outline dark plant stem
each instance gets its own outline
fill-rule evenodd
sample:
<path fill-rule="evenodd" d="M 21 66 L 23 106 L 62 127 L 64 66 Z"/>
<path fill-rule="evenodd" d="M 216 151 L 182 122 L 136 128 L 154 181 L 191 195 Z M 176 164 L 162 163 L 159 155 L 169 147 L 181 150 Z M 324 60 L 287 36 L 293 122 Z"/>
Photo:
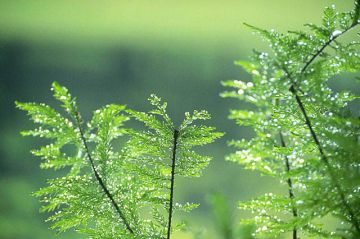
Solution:
<path fill-rule="evenodd" d="M 330 176 L 332 182 L 338 192 L 343 205 L 344 205 L 350 217 L 350 220 L 353 225 L 358 233 L 360 234 L 360 225 L 356 217 L 354 212 L 349 204 L 346 200 L 345 192 L 343 190 L 339 182 L 337 181 L 335 171 L 331 164 L 330 164 L 328 159 L 320 142 L 317 135 L 314 130 L 303 103 L 298 93 L 298 90 L 296 86 L 296 83 L 291 75 L 285 67 L 283 67 L 285 72 L 292 83 L 289 89 L 294 96 L 298 106 L 299 107 L 304 118 L 306 124 L 317 147 L 321 157 L 321 159 L 325 165 Z M 333 42 L 338 38 L 358 25 L 359 24 L 356 18 L 351 26 L 338 35 L 333 36 L 319 48 L 316 52 L 305 64 L 300 73 L 300 78 L 303 77 L 307 69 L 324 50 Z M 359 6 L 355 5 L 356 9 L 358 10 Z M 355 3 L 358 4 L 358 1 Z"/>
<path fill-rule="evenodd" d="M 79 113 L 75 111 L 75 117 L 78 129 L 80 133 L 81 139 L 84 147 L 86 151 L 87 157 L 90 163 L 96 179 L 104 192 L 111 202 L 111 203 L 115 209 L 121 219 L 125 225 L 126 229 L 132 234 L 134 234 L 134 232 L 122 211 L 121 211 L 119 206 L 114 199 L 114 198 L 104 183 L 95 166 L 94 161 L 91 155 L 87 142 L 85 138 L 84 132 L 81 126 L 81 118 Z"/>
<path fill-rule="evenodd" d="M 345 192 L 343 190 L 340 184 L 336 179 L 336 176 L 334 168 L 333 168 L 324 152 L 322 145 L 321 145 L 317 135 L 314 130 L 311 122 L 309 117 L 308 116 L 304 106 L 299 96 L 297 91 L 293 85 L 290 88 L 291 93 L 293 94 L 300 109 L 305 120 L 305 122 L 317 147 L 321 157 L 321 159 L 325 165 L 328 172 L 331 180 L 338 192 L 343 205 L 344 205 L 350 217 L 351 222 L 354 226 L 355 227 L 357 232 L 360 234 L 360 227 L 359 223 L 356 218 L 355 214 L 350 206 L 346 200 Z"/>
<path fill-rule="evenodd" d="M 167 239 L 170 239 L 171 233 L 172 218 L 173 210 L 174 189 L 175 181 L 175 177 L 176 159 L 177 141 L 178 141 L 179 131 L 175 129 L 173 135 L 173 142 L 172 157 L 171 176 L 170 198 L 169 207 L 168 227 L 167 230 Z"/>
<path fill-rule="evenodd" d="M 292 209 L 293 217 L 297 219 L 298 215 L 297 209 L 294 204 L 295 194 L 294 196 L 293 185 L 290 175 L 287 180 L 289 197 L 291 199 L 292 203 Z M 290 173 L 291 168 L 290 167 L 289 157 L 285 156 L 285 164 L 287 173 Z M 279 134 L 281 145 L 284 148 L 286 148 L 286 144 L 282 133 L 280 130 Z M 295 226 L 293 229 L 293 239 L 299 239 L 297 236 L 297 229 Z"/>

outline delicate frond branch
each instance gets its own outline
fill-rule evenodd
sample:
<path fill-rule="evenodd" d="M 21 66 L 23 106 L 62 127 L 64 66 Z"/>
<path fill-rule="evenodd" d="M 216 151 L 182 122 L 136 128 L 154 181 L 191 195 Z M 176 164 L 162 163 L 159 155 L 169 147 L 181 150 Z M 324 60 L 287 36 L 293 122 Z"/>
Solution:
<path fill-rule="evenodd" d="M 296 208 L 294 200 L 295 200 L 295 196 L 293 186 L 292 180 L 290 176 L 289 176 L 287 180 L 289 197 L 291 200 L 292 205 L 292 209 L 293 217 L 297 219 L 298 215 L 297 208 Z M 286 172 L 289 174 L 291 169 L 290 166 L 289 158 L 286 156 L 284 157 L 285 161 Z M 286 148 L 286 144 L 283 135 L 283 134 L 280 130 L 279 134 L 281 145 L 284 148 Z M 297 229 L 298 228 L 294 227 L 293 232 L 293 239 L 299 239 L 297 236 Z"/>
<path fill-rule="evenodd" d="M 81 127 L 82 123 L 81 117 L 79 112 L 73 112 L 75 113 L 76 123 L 81 137 L 82 143 L 86 153 L 88 159 L 91 165 L 91 167 L 94 173 L 95 177 L 103 191 L 110 201 L 112 205 L 115 209 L 126 228 L 131 234 L 134 234 L 134 231 L 127 220 L 124 214 L 115 200 L 113 196 L 108 189 L 102 179 L 97 170 L 90 152 L 87 141 L 85 137 L 84 132 L 82 126 Z"/>
<path fill-rule="evenodd" d="M 174 195 L 175 179 L 176 159 L 177 144 L 178 144 L 179 131 L 176 128 L 173 133 L 173 140 L 172 157 L 171 176 L 170 195 L 168 214 L 168 220 L 167 235 L 167 239 L 170 239 L 171 233 L 172 222 L 173 208 Z"/>
<path fill-rule="evenodd" d="M 210 119 L 210 114 L 204 110 L 185 113 L 185 118 L 177 131 L 166 111 L 167 104 L 154 94 L 150 96 L 149 101 L 155 108 L 147 113 L 128 109 L 123 105 L 110 104 L 95 111 L 91 120 L 86 123 L 86 128 L 77 107 L 76 102 L 67 89 L 54 82 L 52 89 L 55 97 L 70 117 L 66 118 L 49 106 L 44 104 L 15 102 L 18 109 L 25 110 L 33 121 L 41 126 L 32 130 L 24 131 L 23 135 L 38 136 L 53 140 L 49 144 L 32 151 L 34 155 L 41 157 L 44 161 L 40 167 L 58 169 L 66 167 L 72 167 L 66 175 L 48 181 L 48 186 L 34 193 L 43 201 L 42 211 L 56 212 L 47 219 L 53 222 L 52 228 L 62 232 L 72 228 L 90 238 L 99 239 L 105 238 L 112 239 L 118 238 L 127 239 L 170 239 L 171 234 L 183 228 L 186 223 L 174 224 L 172 215 L 178 210 L 189 212 L 199 205 L 191 202 L 182 203 L 174 203 L 175 177 L 199 177 L 211 159 L 211 157 L 198 154 L 193 148 L 211 143 L 223 135 L 212 127 L 204 125 L 194 125 L 195 121 Z M 144 124 L 146 129 L 137 130 L 131 128 L 123 129 L 123 125 L 130 117 Z M 113 142 L 125 134 L 128 140 L 123 143 L 120 151 L 114 151 Z M 75 147 L 76 151 L 68 151 L 68 147 Z M 88 146 L 94 145 L 93 149 Z"/>
<path fill-rule="evenodd" d="M 206 120 L 210 118 L 209 113 L 204 110 L 200 111 L 194 110 L 193 114 L 185 112 L 185 118 L 177 129 L 166 112 L 167 103 L 162 101 L 161 98 L 152 94 L 148 100 L 154 108 L 148 112 L 140 112 L 133 110 L 127 110 L 131 117 L 135 119 L 144 125 L 146 129 L 140 130 L 128 130 L 128 134 L 130 138 L 125 147 L 123 156 L 125 161 L 129 161 L 129 167 L 142 186 L 139 193 L 144 195 L 144 201 L 147 205 L 146 210 L 152 207 L 152 220 L 150 226 L 148 218 L 144 222 L 148 236 L 144 238 L 153 238 L 170 239 L 175 231 L 183 227 L 184 223 L 177 224 L 173 221 L 175 212 L 180 210 L 188 212 L 197 207 L 197 204 L 175 202 L 174 194 L 176 186 L 176 179 L 179 177 L 199 177 L 202 171 L 208 164 L 211 158 L 207 156 L 200 155 L 192 149 L 196 146 L 201 146 L 212 142 L 224 134 L 214 131 L 215 128 L 203 125 L 195 125 L 194 122 L 200 120 Z"/>
<path fill-rule="evenodd" d="M 360 225 L 356 217 L 354 212 L 351 207 L 348 203 L 346 199 L 345 193 L 337 179 L 336 174 L 334 169 L 330 163 L 318 138 L 318 137 L 313 128 L 313 126 L 307 113 L 303 103 L 294 85 L 291 85 L 289 90 L 294 96 L 297 104 L 304 118 L 306 126 L 307 126 L 316 145 L 320 154 L 320 156 L 325 165 L 328 172 L 331 180 L 338 192 L 341 200 L 347 211 L 350 217 L 351 222 L 354 226 L 358 233 L 360 234 Z M 293 78 L 285 68 L 284 69 L 287 75 L 292 82 L 294 82 Z"/>
<path fill-rule="evenodd" d="M 360 1 L 355 0 L 355 9 L 350 12 L 337 12 L 335 6 L 325 8 L 321 24 L 306 24 L 310 31 L 289 31 L 285 34 L 272 30 L 266 30 L 246 24 L 250 28 L 267 40 L 274 54 L 254 50 L 252 62 L 236 61 L 252 77 L 252 81 L 247 82 L 236 80 L 223 82 L 223 85 L 233 89 L 220 94 L 224 97 L 232 97 L 254 105 L 251 109 L 232 110 L 229 117 L 242 126 L 251 126 L 254 130 L 255 136 L 249 140 L 245 139 L 231 141 L 230 145 L 237 149 L 235 153 L 229 155 L 227 159 L 244 165 L 246 169 L 256 170 L 265 175 L 281 178 L 288 186 L 288 196 L 269 193 L 248 202 L 240 203 L 240 208 L 249 210 L 257 216 L 243 222 L 256 224 L 255 234 L 274 238 L 285 232 L 293 231 L 293 239 L 300 233 L 317 238 L 358 238 L 360 234 L 359 223 L 360 215 L 359 198 L 353 195 L 358 192 L 359 185 L 358 154 L 358 119 L 347 105 L 358 97 L 349 90 L 340 91 L 332 89 L 328 82 L 333 77 L 343 72 L 359 72 L 360 65 L 359 41 L 355 40 L 349 43 L 336 40 L 359 25 Z M 330 214 L 339 220 L 339 226 L 327 229 L 316 222 Z M 280 135 L 280 147 L 276 144 L 279 133 Z M 326 51 L 327 47 L 332 47 L 331 52 Z M 285 140 L 284 135 L 292 135 Z M 293 218 L 287 217 L 292 212 Z M 278 101 L 282 104 L 273 104 Z"/>
<path fill-rule="evenodd" d="M 320 56 L 323 51 L 332 43 L 337 39 L 342 36 L 346 33 L 360 24 L 358 21 L 356 21 L 348 28 L 341 32 L 336 33 L 331 36 L 329 40 L 324 43 L 311 57 L 305 64 L 301 70 L 301 74 L 304 74 L 307 69 L 314 61 L 318 56 Z"/>
<path fill-rule="evenodd" d="M 336 178 L 336 175 L 333 168 L 330 163 L 319 140 L 317 135 L 314 130 L 311 122 L 306 111 L 303 103 L 297 91 L 298 90 L 295 86 L 295 82 L 293 78 L 290 74 L 286 67 L 282 67 L 292 83 L 289 90 L 293 94 L 298 105 L 304 118 L 306 124 L 317 147 L 321 156 L 321 158 L 325 165 L 328 170 L 329 175 L 334 185 L 338 191 L 343 204 L 346 208 L 349 214 L 351 221 L 359 234 L 360 234 L 360 225 L 355 215 L 355 214 L 350 206 L 347 202 L 344 191 L 339 183 Z M 338 38 L 348 32 L 352 29 L 359 25 L 357 18 L 350 27 L 339 33 L 334 35 L 317 50 L 315 54 L 306 62 L 304 66 L 301 70 L 301 77 L 307 69 L 316 58 L 333 42 Z M 356 2 L 356 9 L 357 11 L 360 3 Z"/>

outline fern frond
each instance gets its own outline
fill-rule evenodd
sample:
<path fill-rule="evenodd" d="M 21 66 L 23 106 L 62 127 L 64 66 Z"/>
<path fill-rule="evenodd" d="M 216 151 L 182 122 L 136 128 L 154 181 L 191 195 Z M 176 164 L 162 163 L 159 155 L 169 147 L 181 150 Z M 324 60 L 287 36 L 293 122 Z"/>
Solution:
<path fill-rule="evenodd" d="M 223 85 L 233 89 L 222 94 L 223 97 L 233 97 L 253 104 L 257 109 L 245 110 L 232 110 L 230 116 L 240 125 L 252 127 L 256 135 L 253 139 L 233 141 L 229 144 L 238 150 L 226 159 L 237 162 L 248 168 L 277 178 L 287 186 L 288 196 L 260 197 L 250 202 L 241 203 L 241 209 L 251 209 L 257 216 L 251 221 L 258 226 L 257 234 L 264 234 L 273 237 L 292 230 L 294 239 L 301 233 L 320 238 L 359 238 L 360 231 L 359 197 L 355 196 L 357 188 L 360 186 L 358 165 L 359 161 L 358 121 L 348 108 L 349 103 L 359 96 L 353 96 L 349 91 L 333 92 L 327 81 L 343 72 L 355 72 L 360 70 L 358 41 L 347 42 L 339 41 L 340 37 L 358 26 L 358 0 L 354 8 L 352 12 L 338 13 L 334 6 L 325 9 L 321 25 L 307 24 L 309 31 L 291 31 L 285 34 L 273 30 L 269 31 L 248 25 L 254 31 L 258 33 L 269 42 L 272 54 L 254 51 L 252 62 L 236 62 L 252 75 L 252 81 L 246 82 L 236 80 L 223 82 Z M 338 221 L 340 226 L 329 231 L 316 222 L 328 216 L 335 217 Z"/>
<path fill-rule="evenodd" d="M 155 95 L 151 95 L 149 101 L 155 108 L 146 113 L 133 110 L 126 110 L 130 115 L 138 121 L 144 124 L 146 128 L 143 130 L 128 130 L 130 138 L 125 147 L 123 153 L 127 163 L 126 167 L 130 171 L 140 180 L 142 185 L 146 185 L 141 191 L 150 195 L 142 201 L 156 214 L 151 215 L 151 220 L 161 233 L 161 238 L 170 238 L 171 233 L 175 230 L 180 230 L 182 226 L 174 227 L 172 221 L 173 214 L 180 210 L 189 212 L 198 206 L 195 204 L 187 203 L 183 204 L 175 202 L 174 188 L 177 176 L 183 176 L 187 177 L 200 176 L 201 172 L 208 164 L 211 159 L 211 157 L 201 155 L 192 150 L 193 147 L 205 145 L 212 142 L 223 135 L 222 133 L 214 132 L 215 128 L 202 125 L 194 125 L 194 121 L 210 119 L 210 115 L 205 111 L 196 111 L 192 114 L 186 112 L 184 121 L 177 130 L 166 112 L 166 102 L 162 102 L 160 98 Z M 141 231 L 152 231 L 144 225 L 146 227 Z M 167 219 L 163 218 L 166 214 Z"/>
<path fill-rule="evenodd" d="M 191 115 L 186 112 L 185 119 L 177 131 L 166 111 L 167 104 L 153 94 L 148 100 L 155 108 L 147 113 L 126 109 L 124 105 L 111 104 L 95 111 L 91 120 L 85 123 L 81 117 L 75 100 L 66 89 L 57 83 L 53 83 L 54 96 L 60 103 L 66 114 L 65 116 L 45 104 L 15 102 L 18 108 L 27 111 L 32 120 L 41 126 L 34 130 L 24 131 L 23 135 L 37 136 L 47 138 L 51 143 L 32 151 L 33 154 L 42 158 L 41 168 L 68 169 L 66 175 L 48 181 L 48 186 L 34 193 L 43 202 L 42 211 L 54 213 L 47 220 L 53 223 L 51 227 L 61 232 L 72 229 L 85 234 L 90 238 L 169 239 L 173 231 L 181 229 L 183 224 L 172 223 L 173 213 L 179 211 L 188 212 L 197 207 L 195 203 L 175 203 L 174 197 L 175 179 L 179 176 L 199 176 L 212 158 L 196 153 L 193 147 L 205 145 L 222 136 L 222 133 L 214 132 L 215 128 L 203 125 L 195 126 L 193 121 L 209 119 L 210 115 L 205 111 L 196 111 Z M 124 123 L 131 117 L 144 124 L 145 130 L 124 129 Z M 125 136 L 127 140 L 120 150 L 117 149 L 117 139 Z"/>

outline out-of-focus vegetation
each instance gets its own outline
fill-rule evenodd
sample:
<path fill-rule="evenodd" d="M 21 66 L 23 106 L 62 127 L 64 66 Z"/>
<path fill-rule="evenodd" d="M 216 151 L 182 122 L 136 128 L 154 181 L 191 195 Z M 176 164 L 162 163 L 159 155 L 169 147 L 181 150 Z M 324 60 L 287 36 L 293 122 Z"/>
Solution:
<path fill-rule="evenodd" d="M 321 14 L 324 7 L 334 3 L 340 11 L 351 9 L 353 1 L 319 1 L 286 1 L 245 0 L 233 1 L 183 1 L 179 2 L 163 1 L 35 1 L 31 0 L 15 1 L 0 1 L 0 97 L 1 115 L 0 166 L 0 238 L 9 239 L 55 238 L 54 232 L 48 230 L 49 224 L 43 222 L 46 216 L 38 213 L 39 204 L 29 194 L 42 186 L 51 175 L 40 171 L 37 160 L 29 152 L 38 142 L 21 138 L 18 132 L 31 127 L 23 115 L 14 109 L 14 100 L 52 102 L 48 92 L 51 82 L 56 81 L 71 88 L 84 112 L 89 112 L 107 103 L 127 104 L 133 108 L 148 110 L 143 103 L 150 93 L 156 93 L 167 99 L 170 106 L 169 113 L 177 123 L 186 111 L 191 111 L 196 108 L 206 108 L 213 116 L 211 124 L 227 134 L 224 138 L 205 150 L 216 157 L 205 172 L 203 177 L 192 182 L 185 180 L 179 183 L 176 194 L 181 200 L 198 201 L 203 205 L 193 212 L 188 220 L 192 222 L 193 228 L 206 238 L 224 238 L 215 232 L 211 206 L 205 199 L 211 192 L 219 192 L 228 196 L 230 208 L 235 208 L 239 199 L 244 200 L 268 191 L 282 191 L 278 184 L 257 174 L 242 170 L 223 159 L 230 150 L 225 147 L 226 141 L 241 135 L 252 136 L 252 131 L 246 128 L 239 128 L 227 118 L 229 108 L 240 108 L 241 104 L 219 98 L 218 94 L 223 90 L 219 81 L 248 76 L 232 64 L 234 60 L 246 59 L 252 48 L 264 47 L 259 39 L 243 27 L 242 23 L 246 22 L 265 28 L 284 30 L 302 28 L 302 22 L 320 22 Z M 343 88 L 352 88 L 350 83 L 345 77 L 341 82 Z M 80 238 L 72 233 L 57 236 L 63 238 Z M 245 216 L 244 212 L 235 210 L 236 218 Z M 183 233 L 178 238 L 191 238 L 189 234 Z M 91 115 L 84 114 L 85 119 Z M 338 88 L 338 83 L 332 86 Z"/>

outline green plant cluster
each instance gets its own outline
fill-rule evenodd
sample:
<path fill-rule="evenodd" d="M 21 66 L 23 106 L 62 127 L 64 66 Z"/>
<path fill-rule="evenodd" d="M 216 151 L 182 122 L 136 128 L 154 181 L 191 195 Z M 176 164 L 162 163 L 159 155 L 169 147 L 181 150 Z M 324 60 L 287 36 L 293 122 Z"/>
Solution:
<path fill-rule="evenodd" d="M 245 219 L 242 223 L 253 223 L 257 225 L 256 236 L 266 235 L 274 238 L 285 232 L 292 232 L 293 238 L 299 238 L 300 234 L 316 238 L 360 238 L 360 171 L 359 158 L 360 154 L 359 139 L 360 120 L 350 112 L 348 105 L 358 97 L 345 90 L 336 93 L 329 87 L 329 80 L 344 72 L 356 72 L 360 70 L 359 41 L 340 41 L 341 37 L 359 25 L 359 0 L 352 12 L 338 13 L 334 6 L 325 9 L 321 25 L 306 24 L 308 31 L 290 31 L 285 34 L 279 33 L 274 30 L 270 31 L 247 25 L 269 42 L 272 53 L 254 51 L 251 62 L 236 62 L 252 76 L 252 81 L 247 82 L 236 80 L 223 82 L 223 86 L 234 88 L 222 94 L 223 97 L 231 97 L 249 103 L 249 109 L 231 110 L 230 118 L 242 126 L 250 126 L 256 135 L 250 140 L 232 140 L 229 144 L 238 150 L 227 156 L 227 160 L 238 162 L 248 169 L 260 171 L 264 175 L 271 176 L 281 180 L 288 192 L 283 194 L 268 193 L 249 202 L 241 202 L 239 208 L 252 211 L 256 216 L 251 219 Z M 331 228 L 321 223 L 320 219 L 331 216 L 337 219 L 339 227 Z"/>
<path fill-rule="evenodd" d="M 253 218 L 241 220 L 246 224 L 255 225 L 254 237 L 264 237 L 276 238 L 283 234 L 291 234 L 293 239 L 303 237 L 326 238 L 360 238 L 360 120 L 350 109 L 349 105 L 359 97 L 346 90 L 336 92 L 330 88 L 330 80 L 336 80 L 339 74 L 360 71 L 359 41 L 349 41 L 342 37 L 352 32 L 359 25 L 360 1 L 356 0 L 354 10 L 338 14 L 334 6 L 325 9 L 321 25 L 306 24 L 307 30 L 281 33 L 274 30 L 270 31 L 247 25 L 269 42 L 271 53 L 254 51 L 251 62 L 236 61 L 252 77 L 252 81 L 226 80 L 222 84 L 230 89 L 220 95 L 245 101 L 248 107 L 240 110 L 231 110 L 230 116 L 238 125 L 251 127 L 254 132 L 254 138 L 235 140 L 228 143 L 237 150 L 225 158 L 230 161 L 238 162 L 246 168 L 280 180 L 286 193 L 282 194 L 270 192 L 247 202 L 240 202 L 240 208 L 256 214 Z M 174 224 L 173 215 L 178 211 L 190 211 L 199 205 L 175 202 L 174 192 L 177 177 L 199 177 L 212 158 L 198 154 L 193 148 L 208 144 L 221 137 L 224 133 L 215 132 L 215 128 L 193 123 L 211 118 L 207 111 L 195 111 L 191 114 L 185 112 L 185 119 L 177 129 L 166 112 L 167 104 L 154 94 L 148 99 L 153 109 L 146 113 L 128 109 L 123 105 L 112 104 L 95 111 L 91 120 L 84 123 L 75 100 L 65 88 L 54 82 L 52 89 L 55 97 L 60 103 L 66 115 L 45 104 L 16 102 L 18 109 L 27 111 L 32 120 L 40 126 L 35 129 L 22 132 L 21 134 L 46 138 L 50 143 L 31 152 L 42 159 L 41 168 L 60 170 L 64 175 L 48 181 L 48 186 L 35 193 L 43 203 L 42 211 L 54 213 L 47 219 L 53 222 L 52 228 L 63 231 L 73 228 L 91 238 L 170 239 L 173 232 L 184 227 L 183 223 Z M 220 197 L 213 198 L 220 229 L 228 239 L 233 237 L 232 214 Z M 142 129 L 124 127 L 130 118 L 142 124 Z M 337 226 L 332 227 L 322 223 L 325 218 L 335 218 Z"/>
<path fill-rule="evenodd" d="M 157 238 L 170 238 L 172 232 L 181 229 L 183 225 L 173 223 L 173 214 L 179 211 L 191 211 L 198 204 L 174 202 L 175 179 L 180 176 L 187 177 L 197 177 L 208 164 L 212 157 L 200 155 L 192 148 L 208 144 L 224 134 L 215 132 L 215 128 L 203 125 L 195 125 L 194 122 L 210 119 L 210 114 L 205 111 L 194 111 L 193 114 L 185 113 L 185 119 L 177 130 L 166 112 L 166 103 L 154 94 L 148 99 L 154 109 L 147 113 L 126 109 L 124 105 L 111 104 L 95 111 L 91 120 L 85 124 L 79 113 L 75 98 L 72 98 L 67 89 L 53 82 L 54 97 L 59 100 L 67 115 L 63 115 L 48 105 L 33 103 L 15 103 L 19 109 L 27 111 L 32 120 L 41 126 L 35 129 L 22 132 L 23 135 L 37 136 L 48 139 L 52 142 L 31 152 L 42 159 L 41 167 L 47 169 L 69 169 L 64 175 L 48 181 L 48 186 L 34 193 L 44 204 L 42 211 L 55 213 L 47 219 L 53 222 L 52 228 L 62 231 L 72 228 L 93 238 Z M 125 128 L 123 124 L 132 118 L 146 125 L 143 130 Z M 125 138 L 126 143 L 121 143 L 120 138 Z"/>

